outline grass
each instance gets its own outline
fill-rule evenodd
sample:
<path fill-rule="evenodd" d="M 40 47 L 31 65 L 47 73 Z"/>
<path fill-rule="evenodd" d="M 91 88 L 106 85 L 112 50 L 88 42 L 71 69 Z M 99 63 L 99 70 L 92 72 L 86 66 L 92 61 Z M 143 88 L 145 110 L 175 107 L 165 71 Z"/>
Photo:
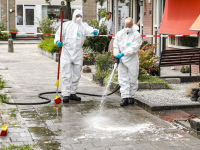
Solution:
<path fill-rule="evenodd" d="M 4 88 L 5 83 L 2 79 L 2 77 L 0 77 L 0 90 Z"/>
<path fill-rule="evenodd" d="M 7 98 L 6 94 L 0 94 L 0 102 L 3 103 L 3 98 L 5 98 L 5 101 L 8 102 L 9 102 L 9 98 Z"/>
<path fill-rule="evenodd" d="M 16 113 L 16 109 L 12 109 L 9 114 L 10 117 L 16 117 L 15 111 Z"/>
<path fill-rule="evenodd" d="M 166 88 L 167 89 L 171 89 L 171 88 L 168 83 L 164 80 L 161 79 L 157 76 L 151 76 L 143 75 L 139 75 L 138 79 L 139 83 L 161 83 L 165 84 Z"/>
<path fill-rule="evenodd" d="M 161 79 L 157 76 L 151 76 L 143 75 L 139 75 L 138 79 L 139 83 L 161 83 L 165 84 L 166 88 L 167 89 L 171 89 L 171 88 L 167 82 Z M 118 75 L 116 71 L 114 74 L 111 82 L 115 82 L 118 83 Z M 109 77 L 111 73 L 109 73 L 104 80 L 104 83 L 107 83 Z"/>
<path fill-rule="evenodd" d="M 18 124 L 18 122 L 15 122 L 9 125 L 13 125 L 13 126 Z"/>
<path fill-rule="evenodd" d="M 34 147 L 36 146 L 26 145 L 18 146 L 12 145 L 8 145 L 10 146 L 4 146 L 0 149 L 3 150 L 34 150 Z"/>

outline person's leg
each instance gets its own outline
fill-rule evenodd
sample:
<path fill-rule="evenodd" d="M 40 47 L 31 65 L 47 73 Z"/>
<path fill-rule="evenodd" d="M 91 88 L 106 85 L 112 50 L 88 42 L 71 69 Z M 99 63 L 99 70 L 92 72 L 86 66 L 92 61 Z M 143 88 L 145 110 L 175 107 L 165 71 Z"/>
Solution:
<path fill-rule="evenodd" d="M 129 81 L 129 77 L 127 76 L 128 72 L 128 68 L 124 65 L 122 64 L 124 63 L 120 63 L 118 67 L 118 79 L 120 87 L 120 89 L 121 97 L 123 98 L 120 104 L 122 106 L 124 106 L 128 104 L 128 99 L 130 96 L 129 92 L 130 86 Z"/>
<path fill-rule="evenodd" d="M 82 65 L 77 64 L 73 64 L 72 71 L 73 72 L 72 76 L 72 80 L 71 93 L 70 98 L 71 100 L 75 100 L 80 101 L 81 99 L 81 98 L 76 96 L 76 90 L 78 89 L 78 85 L 81 75 L 81 73 Z"/>
<path fill-rule="evenodd" d="M 135 68 L 131 67 L 132 68 L 128 70 L 129 82 L 130 86 L 129 93 L 130 93 L 129 104 L 133 105 L 135 103 L 134 96 L 138 88 L 138 73 L 135 72 L 139 72 L 139 67 L 135 66 Z"/>
<path fill-rule="evenodd" d="M 69 102 L 69 98 L 71 89 L 72 81 L 72 64 L 63 64 L 61 74 L 62 72 L 62 85 L 61 87 L 62 95 L 64 98 L 63 97 L 63 102 L 67 102 L 65 103 Z"/>

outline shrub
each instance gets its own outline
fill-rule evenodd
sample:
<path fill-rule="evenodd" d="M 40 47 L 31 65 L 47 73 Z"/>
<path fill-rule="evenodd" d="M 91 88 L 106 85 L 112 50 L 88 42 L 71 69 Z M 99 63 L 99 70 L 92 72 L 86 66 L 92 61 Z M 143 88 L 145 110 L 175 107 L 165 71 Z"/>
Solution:
<path fill-rule="evenodd" d="M 41 20 L 40 21 L 37 17 L 37 22 L 35 23 L 39 24 L 40 29 L 39 29 L 41 33 L 55 33 L 55 32 L 51 27 L 52 23 L 50 19 L 51 18 L 44 17 L 46 18 L 44 18 Z M 44 40 L 46 38 L 50 38 L 53 36 L 51 35 L 43 35 Z"/>
<path fill-rule="evenodd" d="M 45 39 L 40 41 L 39 46 L 40 48 L 49 52 L 54 53 L 58 53 L 59 51 L 59 47 L 55 44 L 54 43 L 54 39 L 50 38 L 51 39 Z"/>
<path fill-rule="evenodd" d="M 104 85 L 104 80 L 107 75 L 109 75 L 109 73 L 103 70 L 101 71 L 102 70 L 97 70 L 95 73 L 95 77 L 99 82 L 101 85 Z"/>
<path fill-rule="evenodd" d="M 113 77 L 111 81 L 112 82 L 118 82 L 118 72 L 115 71 L 113 75 Z M 104 80 L 104 83 L 105 85 L 108 81 L 108 77 L 109 78 L 111 74 L 111 70 L 107 75 Z"/>
<path fill-rule="evenodd" d="M 0 31 L 6 31 L 6 26 L 7 28 L 6 23 L 6 17 L 7 16 L 3 15 L 0 23 Z M 0 33 L 0 39 L 7 39 L 8 38 L 8 34 L 6 33 Z"/>
<path fill-rule="evenodd" d="M 153 67 L 155 63 L 155 60 L 158 58 L 154 56 L 154 49 L 156 48 L 157 44 L 154 44 L 154 45 L 150 47 L 146 50 L 143 50 L 147 47 L 144 46 L 141 50 L 140 49 L 138 53 L 139 57 L 139 73 L 140 75 L 150 73 L 150 72 Z"/>
<path fill-rule="evenodd" d="M 19 30 L 15 28 L 11 28 L 10 31 L 15 32 L 19 32 Z"/>
<path fill-rule="evenodd" d="M 83 55 L 83 60 L 86 61 L 92 61 L 93 59 L 93 57 L 89 54 L 87 55 Z"/>
<path fill-rule="evenodd" d="M 185 69 L 184 65 L 183 65 L 180 71 L 180 72 L 185 73 Z"/>
<path fill-rule="evenodd" d="M 187 65 L 185 68 L 185 73 L 189 73 L 190 71 L 189 67 Z"/>
<path fill-rule="evenodd" d="M 107 72 L 111 67 L 112 69 L 112 66 L 115 61 L 113 54 L 112 54 L 109 52 L 105 52 L 105 53 L 97 55 L 95 58 L 95 64 L 94 62 L 96 70 L 105 71 Z"/>
<path fill-rule="evenodd" d="M 186 67 L 183 65 L 180 70 L 180 72 L 185 73 L 189 73 L 190 71 L 190 69 L 187 65 Z"/>
<path fill-rule="evenodd" d="M 104 51 L 106 46 L 107 46 L 107 42 L 110 41 L 110 36 L 109 38 L 107 37 L 100 37 L 95 36 L 91 37 L 87 37 L 84 43 L 84 46 L 87 47 L 91 48 L 92 50 L 96 52 L 101 53 Z M 95 18 L 93 21 L 92 19 L 89 23 L 88 21 L 88 25 L 89 25 L 97 29 L 99 29 L 99 35 L 107 35 L 107 26 L 103 24 L 99 27 L 99 20 L 98 22 Z"/>
<path fill-rule="evenodd" d="M 103 85 L 104 83 L 104 79 L 109 73 L 109 69 L 111 69 L 113 64 L 115 61 L 113 54 L 109 53 L 110 52 L 105 52 L 105 53 L 97 55 L 95 58 L 95 62 L 94 64 L 96 69 L 95 76 L 96 78 L 100 83 L 101 84 Z"/>

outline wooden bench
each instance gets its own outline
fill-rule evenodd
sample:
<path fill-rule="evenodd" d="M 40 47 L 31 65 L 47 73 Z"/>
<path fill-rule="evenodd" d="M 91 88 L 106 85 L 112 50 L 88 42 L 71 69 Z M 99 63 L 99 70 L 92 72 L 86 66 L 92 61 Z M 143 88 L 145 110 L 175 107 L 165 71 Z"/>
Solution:
<path fill-rule="evenodd" d="M 193 49 L 187 49 L 171 50 L 164 50 L 162 51 L 160 59 L 158 68 L 158 72 L 159 76 L 161 76 L 160 69 L 160 67 L 171 66 L 188 65 L 190 66 L 190 77 L 191 75 L 191 65 L 199 65 L 199 70 L 200 68 L 200 48 L 197 48 Z"/>

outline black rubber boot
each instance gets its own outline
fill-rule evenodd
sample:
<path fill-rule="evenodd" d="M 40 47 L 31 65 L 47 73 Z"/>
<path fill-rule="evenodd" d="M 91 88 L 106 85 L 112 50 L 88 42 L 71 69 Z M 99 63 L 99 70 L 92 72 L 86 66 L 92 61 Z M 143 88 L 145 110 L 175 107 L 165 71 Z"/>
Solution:
<path fill-rule="evenodd" d="M 135 101 L 134 98 L 129 98 L 129 103 L 130 105 L 134 105 Z"/>
<path fill-rule="evenodd" d="M 69 101 L 69 96 L 64 96 L 63 101 L 63 103 L 68 103 Z"/>
<path fill-rule="evenodd" d="M 124 106 L 128 105 L 128 98 L 123 98 L 120 104 L 120 106 Z"/>
<path fill-rule="evenodd" d="M 81 101 L 81 97 L 79 97 L 75 94 L 71 94 L 69 98 L 70 100 Z"/>

